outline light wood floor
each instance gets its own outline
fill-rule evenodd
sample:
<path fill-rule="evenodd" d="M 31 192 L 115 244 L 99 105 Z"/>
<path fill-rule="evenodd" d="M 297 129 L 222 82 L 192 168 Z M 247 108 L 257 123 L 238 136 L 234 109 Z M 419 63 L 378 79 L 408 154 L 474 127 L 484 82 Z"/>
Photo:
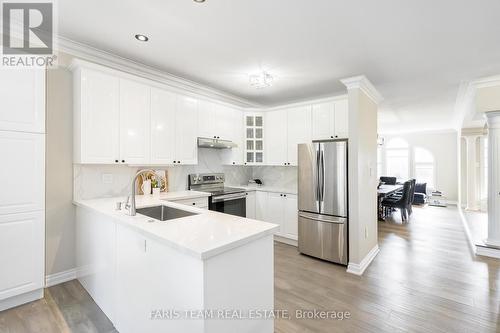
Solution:
<path fill-rule="evenodd" d="M 379 243 L 381 251 L 362 278 L 344 272 L 346 268 L 298 254 L 296 248 L 279 243 L 275 244 L 275 308 L 288 310 L 292 315 L 291 320 L 280 319 L 275 321 L 276 333 L 309 332 L 500 332 L 499 286 L 500 261 L 471 256 L 457 211 L 452 208 L 415 208 L 409 224 L 401 225 L 398 219 L 379 224 Z M 0 313 L 0 332 L 51 332 L 115 332 L 115 328 L 76 280 L 47 289 L 45 299 Z M 351 318 L 343 321 L 329 320 L 300 320 L 292 318 L 295 309 L 320 309 L 332 311 L 350 311 Z"/>

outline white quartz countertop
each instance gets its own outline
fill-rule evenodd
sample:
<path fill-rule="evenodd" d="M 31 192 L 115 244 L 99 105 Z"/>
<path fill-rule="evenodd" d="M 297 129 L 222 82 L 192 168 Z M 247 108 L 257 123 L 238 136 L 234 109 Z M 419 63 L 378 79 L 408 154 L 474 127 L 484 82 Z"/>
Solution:
<path fill-rule="evenodd" d="M 278 225 L 202 209 L 172 202 L 167 200 L 194 198 L 188 194 L 207 196 L 206 193 L 189 191 L 166 193 L 159 197 L 140 195 L 136 197 L 136 204 L 137 208 L 156 206 L 161 204 L 186 211 L 197 213 L 196 215 L 165 221 L 154 220 L 149 217 L 139 214 L 132 216 L 126 215 L 124 210 L 115 210 L 116 202 L 124 201 L 124 197 L 84 200 L 75 200 L 74 204 L 108 216 L 118 223 L 131 227 L 144 235 L 192 256 L 204 260 L 268 235 L 274 234 L 279 227 Z"/>
<path fill-rule="evenodd" d="M 164 192 L 161 193 L 159 199 L 164 200 L 174 201 L 179 200 L 190 199 L 208 197 L 211 195 L 207 192 L 203 192 L 187 190 L 186 191 Z M 137 198 L 146 197 L 146 200 L 148 200 L 147 196 L 137 196 Z"/>
<path fill-rule="evenodd" d="M 297 190 L 296 189 L 292 189 L 279 187 L 262 185 L 263 186 L 249 185 L 227 185 L 231 187 L 246 189 L 244 190 L 249 191 L 256 191 L 271 192 L 276 193 L 293 194 L 297 194 Z"/>

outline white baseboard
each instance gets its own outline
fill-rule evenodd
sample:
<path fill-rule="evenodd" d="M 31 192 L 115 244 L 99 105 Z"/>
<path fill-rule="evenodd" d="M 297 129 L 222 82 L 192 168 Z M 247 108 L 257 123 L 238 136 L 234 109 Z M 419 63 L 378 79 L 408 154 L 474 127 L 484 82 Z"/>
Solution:
<path fill-rule="evenodd" d="M 352 274 L 359 275 L 361 276 L 379 252 L 379 248 L 377 243 L 370 251 L 361 261 L 362 262 L 358 264 L 354 263 L 349 263 L 347 268 L 347 272 Z"/>
<path fill-rule="evenodd" d="M 42 288 L 29 292 L 16 296 L 11 297 L 4 300 L 0 301 L 0 311 L 2 311 L 15 307 L 34 301 L 41 299 L 44 297 L 44 293 L 43 288 Z"/>
<path fill-rule="evenodd" d="M 484 246 L 476 246 L 476 253 L 477 255 L 486 256 L 488 257 L 500 259 L 500 250 L 499 248 L 495 248 Z"/>
<path fill-rule="evenodd" d="M 283 243 L 297 247 L 298 247 L 298 241 L 293 239 L 288 238 L 276 235 L 274 235 L 274 239 L 275 241 Z"/>
<path fill-rule="evenodd" d="M 47 275 L 45 281 L 45 286 L 46 288 L 59 284 L 76 279 L 77 275 L 77 273 L 76 269 L 71 269 L 66 271 L 55 273 L 56 274 Z"/>

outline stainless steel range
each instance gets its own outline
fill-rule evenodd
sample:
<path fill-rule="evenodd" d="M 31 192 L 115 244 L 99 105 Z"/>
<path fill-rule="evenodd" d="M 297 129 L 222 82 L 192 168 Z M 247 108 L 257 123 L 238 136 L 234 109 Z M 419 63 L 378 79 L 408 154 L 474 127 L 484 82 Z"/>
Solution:
<path fill-rule="evenodd" d="M 238 216 L 246 217 L 246 191 L 242 189 L 227 187 L 224 186 L 225 178 L 224 174 L 220 173 L 205 174 L 189 174 L 188 179 L 189 189 L 192 190 L 211 193 L 209 200 L 209 209 L 211 210 Z"/>

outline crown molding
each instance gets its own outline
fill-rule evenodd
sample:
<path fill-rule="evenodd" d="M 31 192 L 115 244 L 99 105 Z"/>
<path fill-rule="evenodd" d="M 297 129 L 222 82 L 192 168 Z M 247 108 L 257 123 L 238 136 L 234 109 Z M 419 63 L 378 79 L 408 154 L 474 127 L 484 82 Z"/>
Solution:
<path fill-rule="evenodd" d="M 260 108 L 263 106 L 253 102 L 189 80 L 182 78 L 148 65 L 108 52 L 93 47 L 88 45 L 71 40 L 61 36 L 57 36 L 57 51 L 61 51 L 75 57 L 97 64 L 160 83 L 175 88 L 212 99 L 240 107 L 256 108 Z"/>
<path fill-rule="evenodd" d="M 260 108 L 259 111 L 273 111 L 288 108 L 299 107 L 304 106 L 308 106 L 312 104 L 317 104 L 331 102 L 341 100 L 346 100 L 347 98 L 347 94 L 339 94 L 341 95 L 337 95 L 324 97 L 314 99 L 310 99 L 284 104 L 280 104 L 275 106 L 265 107 Z"/>
<path fill-rule="evenodd" d="M 361 75 L 342 79 L 340 80 L 346 87 L 348 90 L 353 89 L 360 89 L 366 94 L 377 104 L 383 101 L 383 97 L 382 96 L 368 79 L 365 75 Z"/>

